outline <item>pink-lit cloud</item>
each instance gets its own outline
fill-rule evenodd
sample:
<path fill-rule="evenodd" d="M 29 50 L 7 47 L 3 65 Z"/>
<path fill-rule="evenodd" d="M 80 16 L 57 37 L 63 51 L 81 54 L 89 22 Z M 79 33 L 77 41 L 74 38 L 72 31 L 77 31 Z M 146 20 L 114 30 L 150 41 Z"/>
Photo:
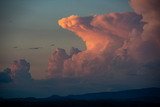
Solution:
<path fill-rule="evenodd" d="M 54 77 L 52 76 L 57 77 L 61 76 L 61 75 L 63 68 L 63 64 L 66 59 L 69 58 L 69 57 L 65 51 L 64 49 L 57 48 L 53 53 L 49 59 L 47 74 L 48 77 Z"/>
<path fill-rule="evenodd" d="M 137 1 L 135 0 L 131 0 L 130 4 L 136 12 L 114 13 L 100 15 L 96 15 L 87 17 L 81 17 L 76 15 L 72 15 L 66 18 L 63 18 L 58 21 L 58 23 L 62 28 L 67 29 L 73 32 L 83 40 L 86 46 L 86 50 L 85 50 L 76 54 L 70 56 L 72 57 L 66 57 L 66 54 L 61 56 L 57 62 L 61 64 L 58 68 L 54 61 L 49 61 L 49 68 L 57 68 L 54 70 L 48 70 L 55 75 L 57 71 L 62 76 L 82 76 L 90 74 L 106 73 L 120 71 L 123 75 L 122 71 L 131 72 L 131 70 L 127 68 L 127 63 L 134 64 L 132 68 L 139 69 L 139 65 L 146 63 L 155 59 L 159 56 L 159 50 L 158 44 L 153 43 L 155 42 L 159 43 L 158 33 L 159 35 L 160 33 L 158 29 L 159 23 L 159 16 L 158 14 L 160 6 L 156 5 L 158 0 L 153 1 L 149 0 L 141 0 Z M 120 67 L 120 69 L 116 66 L 113 65 L 117 62 L 125 67 Z M 60 56 L 52 55 L 52 60 Z M 148 37 L 154 38 L 156 39 L 143 39 Z"/>
<path fill-rule="evenodd" d="M 87 50 L 93 50 L 102 51 L 110 45 L 114 43 L 111 42 L 114 42 L 118 40 L 119 43 L 121 38 L 122 40 L 128 37 L 129 33 L 130 32 L 131 32 L 133 28 L 140 30 L 142 30 L 143 23 L 140 22 L 141 18 L 142 17 L 134 13 L 130 13 L 130 12 L 128 13 L 113 13 L 101 15 L 97 15 L 88 17 L 81 17 L 73 15 L 66 18 L 62 18 L 62 19 L 58 21 L 59 25 L 64 28 L 72 31 L 76 33 L 86 44 Z"/>
<path fill-rule="evenodd" d="M 50 60 L 57 59 L 58 57 L 54 55 L 50 56 L 53 57 L 49 60 L 48 72 L 51 74 L 52 72 L 55 76 L 57 71 L 61 76 L 67 77 L 65 76 L 83 76 L 92 74 L 105 73 L 109 73 L 110 68 L 114 58 L 121 54 L 122 53 L 124 54 L 122 51 L 127 47 L 125 42 L 129 40 L 133 35 L 136 36 L 142 32 L 143 22 L 141 22 L 142 17 L 141 16 L 131 12 L 127 12 L 129 13 L 114 13 L 101 15 L 97 15 L 88 17 L 81 17 L 72 15 L 72 16 L 66 18 L 62 18 L 62 19 L 58 21 L 59 25 L 64 28 L 70 30 L 74 32 L 85 42 L 86 46 L 86 50 L 79 52 L 76 54 L 71 55 L 71 57 L 65 58 L 66 54 L 60 57 L 64 60 L 58 60 L 58 64 L 60 61 L 60 69 L 50 70 L 50 68 L 52 68 L 57 67 L 56 64 L 51 61 Z M 123 47 L 124 49 L 120 49 Z M 122 54 L 121 57 L 123 56 Z"/>
<path fill-rule="evenodd" d="M 82 39 L 86 46 L 86 49 L 82 51 L 77 48 L 72 47 L 69 54 L 63 49 L 59 48 L 53 51 L 48 61 L 47 75 L 50 79 L 39 80 L 35 80 L 32 85 L 26 86 L 26 84 L 21 85 L 26 88 L 35 87 L 35 93 L 39 89 L 41 94 L 43 94 L 43 88 L 48 93 L 62 93 L 66 95 L 68 92 L 69 94 L 82 93 L 100 91 L 105 91 L 109 89 L 117 90 L 118 89 L 122 89 L 142 87 L 151 87 L 159 86 L 160 82 L 160 39 L 159 34 L 160 22 L 159 17 L 160 19 L 160 8 L 158 0 L 131 0 L 130 3 L 135 12 L 113 13 L 98 15 L 91 16 L 87 17 L 81 17 L 76 15 L 72 15 L 68 17 L 60 19 L 58 22 L 61 27 L 75 33 L 75 35 Z M 17 80 L 30 80 L 31 78 L 29 71 L 30 69 L 30 65 L 27 61 L 23 59 L 14 62 L 9 69 L 4 70 L 5 72 L 0 73 L 0 82 L 9 82 L 13 79 Z M 9 78 L 11 74 L 12 78 Z"/>
<path fill-rule="evenodd" d="M 152 39 L 157 40 L 154 42 L 157 42 L 160 46 L 160 39 L 159 35 L 160 33 L 159 26 L 160 28 L 160 13 L 159 15 L 160 9 L 160 5 L 159 0 L 131 0 L 130 5 L 131 3 L 132 8 L 134 9 L 136 13 L 142 15 L 143 17 L 142 21 L 146 22 L 146 23 L 143 28 L 144 29 L 144 33 L 143 31 L 142 35 L 145 40 L 149 40 Z"/>

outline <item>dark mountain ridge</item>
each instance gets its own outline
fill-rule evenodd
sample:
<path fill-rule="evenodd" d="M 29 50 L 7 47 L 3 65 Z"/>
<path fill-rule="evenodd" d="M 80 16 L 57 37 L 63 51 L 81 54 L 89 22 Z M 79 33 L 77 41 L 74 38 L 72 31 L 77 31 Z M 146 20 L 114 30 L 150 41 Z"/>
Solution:
<path fill-rule="evenodd" d="M 105 106 L 114 107 L 120 106 L 129 107 L 144 107 L 148 106 L 155 107 L 160 107 L 160 88 L 145 88 L 143 89 L 135 89 L 122 91 L 112 92 L 106 92 L 94 93 L 90 93 L 78 95 L 73 95 L 63 96 L 53 95 L 47 98 L 36 98 L 32 97 L 24 98 L 15 98 L 5 99 L 1 98 L 0 101 L 0 106 L 2 105 L 11 106 L 9 105 L 19 106 L 17 107 L 22 106 L 26 107 L 31 106 L 37 106 L 41 107 L 43 106 L 48 107 L 46 106 L 63 107 L 69 106 L 76 107 L 84 107 L 88 106 L 97 107 Z"/>
<path fill-rule="evenodd" d="M 159 97 L 160 99 L 160 88 L 146 88 L 142 89 L 135 89 L 122 91 L 112 92 L 105 92 L 95 93 L 91 93 L 79 95 L 71 95 L 64 97 L 67 98 L 73 99 L 88 100 L 110 100 L 108 99 L 119 100 L 117 99 L 122 100 L 131 99 L 138 98 L 142 99 L 143 98 L 157 98 Z M 51 96 L 50 98 L 52 98 Z"/>

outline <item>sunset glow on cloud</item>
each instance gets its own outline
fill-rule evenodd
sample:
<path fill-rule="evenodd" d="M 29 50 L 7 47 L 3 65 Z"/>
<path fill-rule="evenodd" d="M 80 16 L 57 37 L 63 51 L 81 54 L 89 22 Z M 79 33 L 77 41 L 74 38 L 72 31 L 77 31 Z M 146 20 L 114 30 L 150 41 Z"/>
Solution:
<path fill-rule="evenodd" d="M 58 23 L 62 28 L 67 29 L 73 32 L 83 40 L 86 45 L 86 50 L 83 51 L 69 57 L 65 57 L 65 60 L 58 60 L 55 65 L 51 60 L 58 58 L 55 56 L 51 56 L 49 63 L 49 68 L 53 68 L 57 64 L 61 63 L 60 70 L 56 70 L 60 75 L 58 76 L 79 76 L 90 75 L 100 73 L 106 73 L 107 76 L 109 72 L 115 72 L 114 75 L 116 75 L 116 71 L 119 70 L 123 75 L 124 71 L 123 69 L 116 69 L 118 68 L 114 63 L 119 63 L 124 64 L 125 69 L 128 73 L 132 73 L 132 72 L 125 63 L 134 63 L 133 69 L 139 69 L 134 72 L 136 75 L 138 71 L 139 72 L 144 72 L 140 70 L 143 66 L 143 65 L 158 58 L 160 54 L 159 53 L 159 47 L 156 41 L 159 41 L 158 36 L 155 35 L 158 31 L 156 27 L 158 26 L 156 22 L 157 18 L 153 15 L 152 19 L 148 18 L 148 14 L 152 14 L 152 6 L 149 6 L 151 13 L 147 12 L 147 16 L 145 11 L 149 8 L 139 8 L 138 5 L 142 2 L 138 1 L 137 2 L 133 0 L 130 4 L 132 5 L 136 12 L 136 13 L 132 12 L 118 13 L 112 13 L 100 15 L 96 15 L 87 17 L 81 17 L 76 15 L 72 15 L 66 18 L 63 18 L 58 21 Z M 149 36 L 157 38 L 156 40 L 150 39 L 147 40 L 143 38 L 146 36 L 145 32 L 149 32 Z M 47 71 L 52 73 L 54 78 L 54 73 L 56 74 L 54 70 Z M 146 1 L 141 1 L 146 2 L 142 5 L 151 5 Z M 66 52 L 62 57 L 67 56 Z M 153 28 L 156 30 L 151 30 L 148 28 Z M 114 71 L 110 70 L 114 68 Z M 147 52 L 149 54 L 144 54 Z"/>
<path fill-rule="evenodd" d="M 73 15 L 67 18 L 63 18 L 59 21 L 59 25 L 66 29 L 70 30 L 76 33 L 86 44 L 87 49 L 85 51 L 81 52 L 78 54 L 73 56 L 64 61 L 64 67 L 63 71 L 65 75 L 67 74 L 78 75 L 82 75 L 99 72 L 99 73 L 104 72 L 110 72 L 109 68 L 110 68 L 111 64 L 116 57 L 127 57 L 122 54 L 130 54 L 128 51 L 130 46 L 124 46 L 129 44 L 130 45 L 135 44 L 133 43 L 127 43 L 125 42 L 130 42 L 130 39 L 134 38 L 138 40 L 131 41 L 131 42 L 135 42 L 137 44 L 140 37 L 140 35 L 137 35 L 142 32 L 143 24 L 141 21 L 142 17 L 134 13 L 110 13 L 112 14 L 99 15 L 87 17 L 83 17 L 73 16 Z M 134 55 L 129 55 L 130 59 L 134 59 Z M 127 50 L 127 53 L 122 52 Z"/>
<path fill-rule="evenodd" d="M 130 0 L 128 5 L 134 10 L 128 10 L 120 12 L 107 11 L 106 14 L 101 14 L 91 15 L 79 14 L 83 16 L 82 17 L 78 15 L 71 15 L 76 14 L 77 11 L 63 15 L 63 14 L 57 18 L 65 16 L 71 14 L 69 17 L 60 18 L 57 22 L 59 26 L 52 31 L 53 35 L 59 35 L 54 38 L 61 38 L 59 39 L 52 39 L 56 41 L 48 43 L 53 45 L 43 45 L 31 46 L 33 51 L 27 54 L 22 48 L 21 52 L 29 55 L 31 60 L 36 60 L 37 64 L 37 68 L 45 67 L 42 75 L 38 68 L 36 72 L 32 72 L 32 61 L 28 62 L 27 58 L 14 61 L 11 66 L 5 69 L 0 72 L 0 83 L 14 83 L 18 86 L 17 90 L 26 86 L 30 93 L 31 92 L 36 93 L 38 88 L 41 95 L 47 95 L 50 94 L 50 91 L 56 93 L 64 95 L 91 92 L 89 91 L 96 92 L 110 90 L 132 89 L 139 87 L 155 87 L 160 85 L 160 29 L 160 7 L 159 0 Z M 51 46 L 52 46 L 53 50 L 51 54 L 48 59 L 48 65 L 47 62 L 47 58 L 43 58 L 43 56 L 47 56 L 48 54 L 42 52 L 45 51 L 49 52 L 46 48 L 50 50 Z M 35 40 L 45 40 L 47 33 L 45 33 L 35 38 Z M 40 75 L 45 78 L 36 80 L 32 74 Z M 14 50 L 21 50 L 21 48 L 18 44 L 18 47 Z M 39 59 L 34 58 L 33 54 L 37 55 Z M 34 31 L 39 32 L 41 28 L 38 28 Z M 80 45 L 75 45 L 76 43 L 84 46 L 82 49 L 82 46 L 78 47 Z M 75 43 L 71 43 L 75 38 Z M 23 84 L 26 80 L 28 84 Z M 71 39 L 72 35 L 76 37 Z M 44 89 L 46 93 L 42 94 Z M 34 25 L 38 26 L 38 22 Z M 35 45 L 38 41 L 35 41 Z M 12 84 L 8 87 L 12 87 Z M 33 89 L 29 88 L 33 86 Z M 60 26 L 62 28 L 57 28 Z M 48 31 L 46 29 L 43 31 Z M 42 49 L 37 49 L 42 47 Z M 42 36 L 42 39 L 39 38 Z M 68 34 L 65 32 L 69 32 Z M 71 48 L 69 52 L 70 46 Z M 28 50 L 29 48 L 25 48 Z M 35 49 L 38 51 L 34 51 Z M 13 84 L 13 88 L 15 88 Z"/>
<path fill-rule="evenodd" d="M 87 50 L 95 50 L 99 51 L 104 49 L 108 47 L 107 46 L 118 40 L 119 43 L 119 39 L 121 39 L 123 40 L 127 38 L 130 32 L 134 29 L 142 30 L 143 23 L 140 22 L 141 18 L 142 17 L 134 13 L 129 13 L 129 12 L 127 13 L 113 13 L 101 15 L 97 15 L 88 17 L 83 17 L 75 16 L 73 15 L 66 18 L 62 18 L 62 19 L 58 21 L 59 25 L 64 28 L 72 31 L 76 33 L 86 44 Z"/>

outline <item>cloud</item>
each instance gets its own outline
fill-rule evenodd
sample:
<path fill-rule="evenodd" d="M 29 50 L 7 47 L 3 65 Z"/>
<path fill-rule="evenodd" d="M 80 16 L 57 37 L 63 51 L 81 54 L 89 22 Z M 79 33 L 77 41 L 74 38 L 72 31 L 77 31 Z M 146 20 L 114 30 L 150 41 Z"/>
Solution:
<path fill-rule="evenodd" d="M 49 59 L 48 64 L 48 68 L 47 73 L 48 77 L 52 77 L 55 76 L 56 77 L 61 75 L 63 67 L 64 60 L 65 60 L 69 57 L 64 49 L 58 48 L 53 52 L 53 53 Z"/>
<path fill-rule="evenodd" d="M 125 13 L 112 13 L 108 14 L 91 16 L 87 17 L 81 17 L 72 15 L 72 16 L 66 18 L 62 18 L 62 19 L 58 21 L 59 25 L 64 28 L 72 31 L 76 33 L 86 44 L 86 50 L 78 53 L 77 55 L 74 55 L 70 58 L 64 61 L 63 77 L 64 76 L 70 76 L 68 75 L 77 76 L 89 75 L 93 74 L 96 75 L 99 73 L 103 75 L 104 74 L 108 74 L 113 61 L 117 60 L 121 61 L 115 57 L 124 57 L 123 61 L 134 59 L 134 55 L 130 55 L 130 59 L 125 58 L 128 56 L 129 52 L 128 45 L 136 39 L 134 43 L 133 44 L 137 42 L 137 44 L 139 39 L 141 42 L 141 38 L 139 34 L 143 31 L 143 27 L 144 23 L 142 21 L 141 23 L 142 16 L 136 14 L 136 13 L 131 12 L 127 12 Z"/>
<path fill-rule="evenodd" d="M 50 46 L 55 46 L 55 44 L 51 44 Z"/>
<path fill-rule="evenodd" d="M 48 78 L 44 80 L 36 80 L 27 86 L 23 83 L 23 88 L 27 89 L 32 92 L 33 91 L 39 95 L 50 95 L 50 93 L 54 93 L 63 95 L 70 94 L 76 94 L 90 92 L 107 91 L 105 90 L 111 89 L 115 91 L 119 90 L 132 88 L 153 87 L 159 86 L 160 82 L 160 60 L 159 29 L 159 13 L 160 13 L 158 0 L 131 0 L 130 4 L 136 12 L 113 13 L 83 17 L 72 15 L 68 17 L 60 19 L 58 22 L 61 27 L 69 30 L 73 32 L 82 39 L 86 46 L 86 49 L 82 51 L 77 48 L 72 47 L 69 54 L 63 49 L 59 48 L 55 49 L 52 53 L 48 61 L 48 65 L 47 74 Z M 14 62 L 10 68 L 13 75 L 13 79 L 26 80 L 32 78 L 29 72 L 30 66 L 26 60 L 22 59 Z M 29 88 L 33 86 L 33 89 Z"/>
<path fill-rule="evenodd" d="M 12 81 L 12 78 L 11 69 L 8 68 L 4 69 L 4 70 L 0 72 L 0 83 L 8 83 Z"/>
<path fill-rule="evenodd" d="M 135 1 L 137 0 L 131 0 L 130 4 L 137 14 L 139 14 L 143 16 L 143 21 L 146 22 L 145 26 L 143 27 L 144 31 L 142 35 L 144 39 L 148 40 L 149 39 L 157 39 L 156 43 L 157 42 L 159 44 L 160 44 L 160 40 L 159 36 L 160 32 L 159 30 L 160 24 L 160 16 L 159 11 L 160 13 L 160 7 L 159 0 L 141 0 Z"/>
<path fill-rule="evenodd" d="M 10 83 L 9 82 L 19 83 L 23 82 L 21 83 L 26 82 L 24 83 L 29 82 L 31 82 L 32 78 L 30 71 L 30 63 L 26 61 L 28 60 L 25 59 L 18 59 L 20 60 L 16 60 L 11 63 L 9 67 L 5 69 L 1 72 L 0 73 L 0 82 Z"/>
<path fill-rule="evenodd" d="M 32 79 L 31 75 L 29 69 L 30 71 L 30 63 L 29 63 L 24 59 L 19 59 L 21 60 L 17 60 L 13 62 L 10 66 L 11 71 L 13 80 L 15 81 L 19 81 L 19 82 L 23 81 L 27 81 Z"/>
<path fill-rule="evenodd" d="M 16 46 L 12 47 L 15 48 L 19 48 Z"/>
<path fill-rule="evenodd" d="M 129 33 L 134 28 L 140 30 L 142 30 L 143 23 L 140 22 L 141 18 L 142 17 L 134 13 L 130 13 L 130 12 L 128 13 L 113 13 L 101 15 L 92 16 L 88 17 L 81 17 L 73 15 L 66 18 L 62 18 L 62 19 L 58 21 L 59 25 L 64 28 L 72 31 L 76 33 L 86 44 L 87 50 L 94 50 L 92 49 L 98 50 L 102 50 L 106 48 L 107 46 L 113 44 L 110 42 L 113 42 L 117 40 L 127 38 Z"/>
<path fill-rule="evenodd" d="M 28 49 L 35 50 L 42 48 L 43 47 L 32 47 Z"/>
<path fill-rule="evenodd" d="M 58 23 L 62 28 L 67 29 L 75 33 L 79 37 L 83 40 L 86 46 L 86 50 L 77 52 L 77 54 L 66 55 L 66 53 L 61 56 L 52 55 L 52 60 L 57 59 L 55 65 L 55 61 L 49 61 L 49 68 L 56 68 L 53 73 L 51 77 L 55 77 L 54 73 L 58 72 L 58 75 L 62 77 L 81 77 L 88 76 L 92 75 L 94 77 L 95 75 L 106 78 L 112 77 L 116 79 L 116 80 L 124 78 L 128 78 L 132 75 L 138 75 L 145 74 L 145 72 L 148 72 L 147 67 L 143 65 L 153 62 L 160 57 L 160 53 L 159 52 L 160 48 L 158 42 L 159 38 L 155 35 L 160 34 L 156 23 L 158 19 L 156 14 L 158 14 L 159 10 L 154 10 L 156 7 L 156 3 L 150 3 L 150 0 L 146 1 L 142 0 L 138 1 L 131 0 L 130 3 L 135 10 L 135 12 L 113 13 L 83 17 L 78 16 L 76 15 L 72 15 L 68 17 L 60 19 Z M 152 37 L 156 39 L 144 39 L 148 35 Z M 156 30 L 150 30 L 145 26 L 150 26 L 150 28 L 154 28 Z M 149 14 L 153 15 L 153 19 L 151 19 Z M 160 75 L 157 71 L 155 75 Z M 59 63 L 59 67 L 56 66 L 57 63 Z M 146 34 L 147 31 L 151 32 Z M 143 2 L 146 2 L 141 6 Z M 147 11 L 148 7 L 150 10 Z M 53 70 L 48 70 L 51 71 Z"/>
<path fill-rule="evenodd" d="M 70 49 L 70 55 L 72 58 L 72 56 L 77 54 L 82 51 L 77 48 L 73 47 Z"/>
<path fill-rule="evenodd" d="M 142 21 L 146 23 L 143 27 L 142 38 L 152 46 L 154 45 L 154 47 L 149 51 L 153 51 L 154 48 L 154 53 L 158 53 L 155 55 L 155 54 L 152 56 L 160 57 L 160 38 L 159 36 L 160 32 L 159 27 L 160 29 L 160 13 L 159 15 L 160 9 L 160 5 L 159 0 L 141 0 L 135 1 L 137 0 L 131 0 L 130 4 L 137 14 L 142 15 Z"/>

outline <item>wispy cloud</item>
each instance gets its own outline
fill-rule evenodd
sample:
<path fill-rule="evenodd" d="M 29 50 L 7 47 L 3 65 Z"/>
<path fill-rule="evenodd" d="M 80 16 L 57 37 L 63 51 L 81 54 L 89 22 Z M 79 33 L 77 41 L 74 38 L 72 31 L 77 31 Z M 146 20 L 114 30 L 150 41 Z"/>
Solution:
<path fill-rule="evenodd" d="M 12 47 L 15 48 L 15 49 L 19 47 L 17 46 Z"/>
<path fill-rule="evenodd" d="M 43 48 L 41 47 L 32 47 L 28 49 L 32 50 L 37 50 Z"/>
<path fill-rule="evenodd" d="M 55 44 L 51 44 L 50 46 L 55 46 Z"/>

